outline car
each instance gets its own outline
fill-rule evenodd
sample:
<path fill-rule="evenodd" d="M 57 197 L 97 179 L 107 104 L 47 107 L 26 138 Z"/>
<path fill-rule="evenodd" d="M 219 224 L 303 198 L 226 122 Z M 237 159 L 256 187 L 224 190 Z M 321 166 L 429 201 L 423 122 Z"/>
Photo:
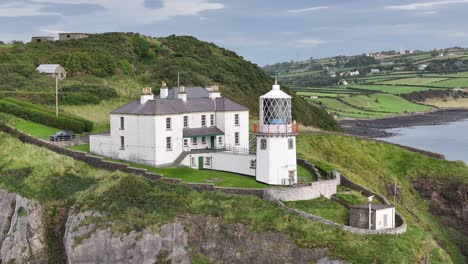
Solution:
<path fill-rule="evenodd" d="M 56 142 L 61 141 L 70 141 L 75 139 L 76 137 L 75 133 L 72 131 L 64 130 L 66 131 L 60 131 L 53 135 L 49 136 L 49 140 L 52 141 Z"/>

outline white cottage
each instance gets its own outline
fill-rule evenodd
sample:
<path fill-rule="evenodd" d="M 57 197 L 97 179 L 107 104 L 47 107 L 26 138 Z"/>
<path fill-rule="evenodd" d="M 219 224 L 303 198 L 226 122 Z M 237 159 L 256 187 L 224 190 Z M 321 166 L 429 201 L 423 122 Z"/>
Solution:
<path fill-rule="evenodd" d="M 41 64 L 36 68 L 36 72 L 37 71 L 40 73 L 46 74 L 52 77 L 56 77 L 60 80 L 62 80 L 66 78 L 66 71 L 63 66 L 62 66 L 59 64 Z"/>
<path fill-rule="evenodd" d="M 198 87 L 183 87 L 170 89 L 163 84 L 159 98 L 155 97 L 149 88 L 145 89 L 139 100 L 130 103 L 111 112 L 110 117 L 110 135 L 94 135 L 90 137 L 90 152 L 116 159 L 125 160 L 156 166 L 179 165 L 174 164 L 179 157 L 184 159 L 184 153 L 196 150 L 200 152 L 204 150 L 222 150 L 227 149 L 239 151 L 248 151 L 249 143 L 249 109 L 221 96 L 216 85 L 208 88 Z"/>

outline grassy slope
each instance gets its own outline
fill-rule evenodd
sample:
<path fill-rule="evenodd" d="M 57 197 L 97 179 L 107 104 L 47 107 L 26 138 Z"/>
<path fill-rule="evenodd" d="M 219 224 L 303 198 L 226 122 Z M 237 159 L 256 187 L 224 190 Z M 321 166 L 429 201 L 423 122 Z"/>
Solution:
<path fill-rule="evenodd" d="M 393 95 L 385 94 L 374 94 L 368 96 L 364 95 L 360 95 L 344 98 L 342 99 L 346 102 L 354 106 L 368 110 L 375 111 L 381 111 L 391 113 L 399 113 L 412 112 L 427 111 L 431 109 L 431 107 L 417 104 L 414 103 L 397 96 Z"/>
<path fill-rule="evenodd" d="M 456 262 L 463 263 L 463 258 L 459 250 L 453 241 L 460 238 L 455 231 L 442 227 L 437 218 L 428 213 L 428 203 L 422 199 L 412 187 L 411 182 L 419 178 L 433 178 L 441 182 L 450 181 L 468 184 L 468 168 L 465 164 L 434 159 L 423 155 L 410 152 L 392 145 L 338 135 L 301 135 L 298 140 L 298 156 L 308 159 L 325 168 L 331 169 L 335 168 L 353 180 L 382 194 L 391 199 L 391 189 L 387 186 L 392 186 L 395 177 L 404 197 L 403 201 L 398 201 L 397 208 L 407 220 L 411 227 L 426 231 L 434 235 L 441 245 L 446 245 L 445 248 Z"/>
<path fill-rule="evenodd" d="M 44 204 L 62 204 L 64 200 L 76 205 L 83 210 L 97 210 L 105 214 L 101 219 L 89 219 L 99 226 L 107 226 L 106 222 L 112 220 L 112 231 L 117 232 L 127 232 L 131 229 L 140 230 L 147 226 L 158 226 L 178 216 L 182 217 L 188 213 L 219 217 L 230 223 L 239 223 L 249 226 L 256 232 L 272 231 L 288 234 L 299 246 L 308 248 L 325 247 L 330 249 L 330 256 L 346 260 L 352 263 L 412 263 L 424 261 L 430 254 L 432 263 L 452 263 L 447 254 L 433 241 L 428 232 L 418 227 L 411 227 L 407 233 L 399 236 L 359 236 L 291 215 L 269 203 L 254 197 L 231 196 L 215 192 L 199 193 L 183 187 L 159 182 L 152 182 L 138 176 L 92 169 L 84 164 L 41 148 L 21 143 L 5 134 L 0 133 L 0 175 L 0 186 L 25 196 L 37 199 Z M 316 150 L 309 149 L 312 156 Z M 54 215 L 50 212 L 46 211 L 45 215 Z M 47 210 L 54 207 L 45 206 Z"/>

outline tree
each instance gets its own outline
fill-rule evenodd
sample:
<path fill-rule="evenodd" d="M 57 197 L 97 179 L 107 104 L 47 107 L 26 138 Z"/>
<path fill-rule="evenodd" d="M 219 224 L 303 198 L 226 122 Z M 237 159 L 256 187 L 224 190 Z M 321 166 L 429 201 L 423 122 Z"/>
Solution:
<path fill-rule="evenodd" d="M 0 40 L 0 45 L 5 45 L 5 43 L 4 42 Z"/>

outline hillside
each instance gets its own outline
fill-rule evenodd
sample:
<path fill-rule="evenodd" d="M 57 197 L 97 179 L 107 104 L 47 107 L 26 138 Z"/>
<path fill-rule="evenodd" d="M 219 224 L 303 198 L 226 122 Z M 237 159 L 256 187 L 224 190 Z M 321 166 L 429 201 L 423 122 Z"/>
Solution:
<path fill-rule="evenodd" d="M 8 96 L 26 99 L 33 102 L 50 105 L 54 103 L 53 87 L 55 82 L 48 77 L 37 74 L 34 69 L 40 63 L 58 63 L 65 67 L 70 77 L 61 83 L 61 104 L 66 105 L 62 110 L 83 116 L 90 108 L 95 116 L 88 116 L 93 122 L 104 122 L 103 117 L 116 106 L 136 97 L 140 92 L 142 87 L 153 87 L 154 92 L 158 92 L 160 81 L 166 81 L 170 87 L 177 85 L 177 71 L 181 76 L 181 84 L 186 85 L 199 85 L 204 86 L 215 83 L 220 84 L 222 92 L 225 96 L 250 108 L 254 116 L 258 110 L 258 96 L 267 92 L 271 87 L 273 80 L 254 64 L 247 61 L 233 52 L 187 36 L 171 36 L 164 38 L 153 38 L 131 33 L 108 33 L 93 35 L 86 39 L 59 42 L 18 44 L 0 50 L 0 97 Z M 324 111 L 308 103 L 286 87 L 283 88 L 293 96 L 293 115 L 297 120 L 305 125 L 315 126 L 327 130 L 341 130 L 335 121 Z M 105 123 L 97 125 L 105 128 Z"/>
<path fill-rule="evenodd" d="M 458 47 L 429 51 L 403 51 L 399 53 L 391 51 L 352 56 L 339 56 L 330 58 L 293 62 L 288 62 L 265 66 L 264 70 L 271 75 L 278 75 L 281 81 L 287 84 L 301 96 L 312 104 L 320 107 L 340 118 L 375 118 L 399 115 L 407 113 L 428 111 L 437 107 L 467 107 L 466 100 L 467 94 L 459 92 L 453 95 L 452 90 L 468 87 L 468 50 Z"/>

